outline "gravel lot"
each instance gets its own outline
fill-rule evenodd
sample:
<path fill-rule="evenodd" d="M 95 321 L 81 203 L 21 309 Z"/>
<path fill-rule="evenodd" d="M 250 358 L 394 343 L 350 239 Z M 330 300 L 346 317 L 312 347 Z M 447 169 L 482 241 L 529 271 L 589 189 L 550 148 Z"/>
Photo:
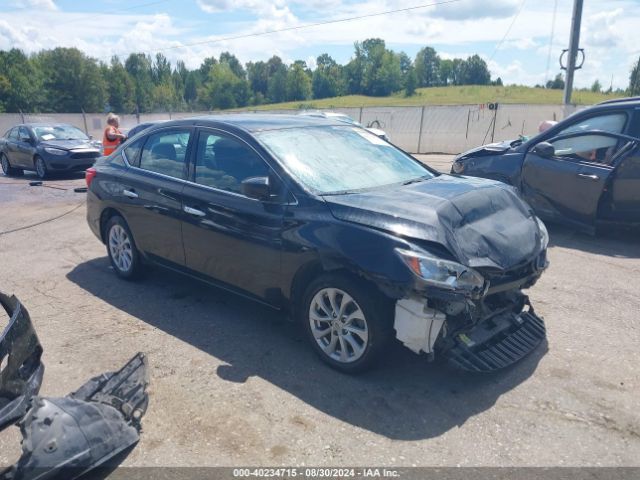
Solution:
<path fill-rule="evenodd" d="M 118 280 L 109 267 L 104 246 L 91 234 L 85 220 L 84 196 L 71 188 L 85 184 L 81 177 L 54 179 L 44 184 L 63 188 L 29 187 L 27 178 L 0 178 L 0 233 L 70 212 L 51 222 L 0 235 L 0 290 L 17 295 L 29 310 L 44 347 L 45 379 L 41 392 L 47 395 L 66 395 L 94 374 L 118 367 L 138 351 L 147 352 L 151 367 L 151 399 L 141 440 L 123 464 L 141 466 L 277 465 L 392 466 L 611 466 L 640 464 L 640 382 L 639 325 L 640 245 L 630 234 L 614 233 L 596 239 L 551 224 L 550 268 L 528 295 L 548 326 L 548 343 L 515 367 L 495 375 L 469 375 L 429 363 L 400 346 L 393 348 L 384 367 L 358 377 L 343 376 L 322 365 L 307 345 L 301 331 L 276 312 L 168 272 L 153 269 L 140 284 Z M 11 464 L 20 453 L 17 428 L 0 434 L 0 465 Z M 451 156 L 426 156 L 423 161 L 447 170 Z"/>

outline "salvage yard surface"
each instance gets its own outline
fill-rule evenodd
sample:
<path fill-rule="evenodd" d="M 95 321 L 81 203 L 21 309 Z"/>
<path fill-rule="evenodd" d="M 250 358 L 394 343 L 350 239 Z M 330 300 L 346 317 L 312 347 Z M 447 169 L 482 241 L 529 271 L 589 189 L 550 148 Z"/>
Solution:
<path fill-rule="evenodd" d="M 139 350 L 147 354 L 150 367 L 150 406 L 144 419 L 140 443 L 123 462 L 130 466 L 243 466 L 248 465 L 415 466 L 638 466 L 640 462 L 640 318 L 640 244 L 631 233 L 618 233 L 593 238 L 550 224 L 550 268 L 527 294 L 548 325 L 548 342 L 516 366 L 498 374 L 474 375 L 452 370 L 438 363 L 431 364 L 397 344 L 384 363 L 374 371 L 353 377 L 334 372 L 318 360 L 300 330 L 286 321 L 282 314 L 158 268 L 150 271 L 141 283 L 120 281 L 110 269 L 104 246 L 91 234 L 85 220 L 84 193 L 74 193 L 72 188 L 85 185 L 81 177 L 52 179 L 44 184 L 60 188 L 29 187 L 30 175 L 23 178 L 0 177 L 0 291 L 16 294 L 29 311 L 44 349 L 45 375 L 41 393 L 48 396 L 65 395 L 96 374 L 120 367 Z M 0 466 L 12 464 L 19 456 L 19 434 L 15 428 L 0 434 Z M 451 156 L 424 156 L 420 159 L 440 170 L 448 170 Z"/>

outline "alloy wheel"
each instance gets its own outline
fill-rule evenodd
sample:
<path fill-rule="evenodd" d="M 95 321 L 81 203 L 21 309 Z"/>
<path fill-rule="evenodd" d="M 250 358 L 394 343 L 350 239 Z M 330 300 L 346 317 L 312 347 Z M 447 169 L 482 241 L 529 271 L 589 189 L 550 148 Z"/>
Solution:
<path fill-rule="evenodd" d="M 336 361 L 343 363 L 350 363 L 356 361 L 365 353 L 369 340 L 369 333 L 367 321 L 362 310 L 355 300 L 345 291 L 335 288 L 325 288 L 318 291 L 314 296 L 311 302 L 309 312 L 309 321 L 312 333 L 314 337 L 324 354 Z"/>
<path fill-rule="evenodd" d="M 128 272 L 132 266 L 133 256 L 133 250 L 131 241 L 127 232 L 121 225 L 114 224 L 109 231 L 109 237 L 108 241 L 110 254 L 114 264 L 117 269 L 124 273 Z"/>
<path fill-rule="evenodd" d="M 46 166 L 43 159 L 39 157 L 36 160 L 36 172 L 38 176 L 38 177 L 43 178 L 45 177 L 47 172 L 46 170 Z"/>

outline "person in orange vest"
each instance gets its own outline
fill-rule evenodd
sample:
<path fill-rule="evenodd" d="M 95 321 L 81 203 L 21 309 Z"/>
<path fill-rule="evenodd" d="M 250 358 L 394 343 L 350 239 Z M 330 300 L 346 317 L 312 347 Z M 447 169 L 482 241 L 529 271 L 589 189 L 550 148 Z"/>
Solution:
<path fill-rule="evenodd" d="M 109 113 L 107 120 L 107 126 L 104 131 L 103 140 L 103 155 L 106 156 L 110 155 L 120 144 L 127 137 L 119 129 L 119 117 L 113 113 Z"/>

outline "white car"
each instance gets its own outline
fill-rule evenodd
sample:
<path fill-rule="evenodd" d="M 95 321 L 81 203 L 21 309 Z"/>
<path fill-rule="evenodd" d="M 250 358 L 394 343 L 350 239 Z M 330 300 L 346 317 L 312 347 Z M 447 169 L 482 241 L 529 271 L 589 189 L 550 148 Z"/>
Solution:
<path fill-rule="evenodd" d="M 341 121 L 350 124 L 362 127 L 371 133 L 385 140 L 386 141 L 390 141 L 385 131 L 375 128 L 371 128 L 365 127 L 346 114 L 337 112 L 309 111 L 299 113 L 299 115 L 319 117 L 333 119 Z"/>

